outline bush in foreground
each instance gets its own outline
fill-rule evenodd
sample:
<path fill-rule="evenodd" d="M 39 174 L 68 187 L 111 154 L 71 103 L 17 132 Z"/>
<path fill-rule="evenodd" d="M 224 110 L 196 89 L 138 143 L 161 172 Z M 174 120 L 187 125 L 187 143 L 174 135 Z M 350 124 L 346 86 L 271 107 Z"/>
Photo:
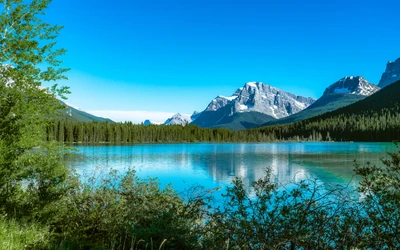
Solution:
<path fill-rule="evenodd" d="M 52 225 L 56 242 L 64 242 L 76 249 L 137 249 L 157 249 L 163 245 L 168 248 L 179 249 L 195 249 L 199 247 L 202 223 L 204 216 L 204 201 L 197 199 L 186 202 L 169 186 L 162 189 L 157 181 L 153 179 L 145 181 L 136 177 L 134 171 L 130 171 L 120 179 L 116 171 L 112 171 L 106 178 L 94 179 L 85 184 L 77 185 L 75 189 L 71 189 L 58 205 L 59 213 Z"/>

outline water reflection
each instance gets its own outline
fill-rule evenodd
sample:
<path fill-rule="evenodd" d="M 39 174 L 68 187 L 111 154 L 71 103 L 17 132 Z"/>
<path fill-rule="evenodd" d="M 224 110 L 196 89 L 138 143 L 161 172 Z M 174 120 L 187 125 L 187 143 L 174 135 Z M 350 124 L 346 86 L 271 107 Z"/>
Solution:
<path fill-rule="evenodd" d="M 130 167 L 135 169 L 139 177 L 157 177 L 163 184 L 172 183 L 176 189 L 182 190 L 192 185 L 202 185 L 209 189 L 230 184 L 233 178 L 240 176 L 247 188 L 254 181 L 263 177 L 267 167 L 271 167 L 275 182 L 286 183 L 293 180 L 297 181 L 309 178 L 316 178 L 323 183 L 346 184 L 357 187 L 357 179 L 353 178 L 353 162 L 356 158 L 361 164 L 367 162 L 378 163 L 380 158 L 385 156 L 386 152 L 395 150 L 394 144 L 386 143 L 272 143 L 270 144 L 174 144 L 152 145 L 114 146 L 80 146 L 76 147 L 82 157 L 66 159 L 69 165 L 77 169 L 78 173 L 90 172 L 99 168 L 105 170 L 116 169 L 122 172 Z"/>

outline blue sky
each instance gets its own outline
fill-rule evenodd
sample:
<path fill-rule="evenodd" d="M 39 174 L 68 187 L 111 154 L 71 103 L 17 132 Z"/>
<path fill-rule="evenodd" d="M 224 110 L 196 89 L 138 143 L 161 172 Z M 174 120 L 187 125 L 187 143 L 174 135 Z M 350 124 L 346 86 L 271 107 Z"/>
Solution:
<path fill-rule="evenodd" d="M 63 83 L 70 86 L 72 93 L 67 101 L 85 110 L 117 120 L 130 120 L 139 122 L 146 118 L 162 121 L 171 114 L 179 112 L 188 114 L 196 110 L 202 111 L 213 98 L 219 95 L 230 95 L 247 81 L 261 81 L 295 94 L 318 98 L 329 85 L 346 75 L 361 75 L 371 82 L 377 84 L 388 60 L 394 60 L 400 57 L 400 19 L 398 12 L 400 5 L 398 1 L 307 0 L 301 1 L 289 0 L 127 0 L 53 0 L 47 12 L 46 21 L 65 26 L 59 38 L 59 45 L 67 49 L 68 53 L 64 58 L 64 66 L 72 68 L 68 74 L 69 80 Z"/>

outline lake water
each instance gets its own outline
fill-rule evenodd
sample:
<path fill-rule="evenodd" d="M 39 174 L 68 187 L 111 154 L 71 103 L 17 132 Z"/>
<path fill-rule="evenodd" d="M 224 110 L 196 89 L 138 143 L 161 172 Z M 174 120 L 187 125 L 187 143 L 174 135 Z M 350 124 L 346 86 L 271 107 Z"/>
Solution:
<path fill-rule="evenodd" d="M 353 167 L 355 158 L 359 163 L 364 164 L 368 161 L 375 163 L 380 163 L 380 158 L 387 157 L 387 152 L 397 151 L 393 143 L 274 143 L 252 144 L 241 143 L 223 144 L 191 143 L 193 144 L 157 144 L 114 146 L 110 145 L 104 146 L 76 146 L 78 157 L 67 157 L 67 164 L 75 169 L 83 176 L 91 176 L 93 172 L 106 171 L 113 169 L 123 172 L 130 167 L 136 170 L 138 176 L 143 178 L 152 177 L 157 177 L 162 184 L 171 183 L 177 191 L 182 191 L 193 185 L 201 185 L 207 188 L 224 187 L 230 184 L 235 175 L 242 178 L 247 188 L 251 182 L 263 177 L 267 167 L 272 167 L 275 181 L 285 183 L 293 180 L 297 181 L 307 178 L 316 178 L 323 183 L 349 185 L 353 188 L 357 186 L 358 180 L 354 178 Z"/>

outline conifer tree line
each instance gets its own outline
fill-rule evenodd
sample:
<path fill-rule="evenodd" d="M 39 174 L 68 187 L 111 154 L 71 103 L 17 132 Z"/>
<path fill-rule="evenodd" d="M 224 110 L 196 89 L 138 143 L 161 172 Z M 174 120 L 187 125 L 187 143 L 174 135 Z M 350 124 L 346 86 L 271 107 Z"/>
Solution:
<path fill-rule="evenodd" d="M 352 115 L 341 114 L 337 116 L 316 118 L 287 125 L 268 127 L 264 127 L 259 129 L 255 129 L 252 133 L 271 134 L 282 140 L 290 140 L 337 141 L 360 141 L 383 142 L 398 141 L 400 138 L 400 110 L 383 109 L 379 112 L 369 112 L 358 114 L 350 114 Z"/>
<path fill-rule="evenodd" d="M 167 126 L 153 125 L 146 126 L 130 122 L 120 123 L 98 122 L 74 122 L 66 120 L 59 120 L 46 127 L 47 137 L 48 140 L 56 140 L 60 142 L 73 143 L 113 143 L 118 144 L 141 143 L 159 143 L 182 142 L 217 142 L 246 141 L 245 133 L 234 132 L 227 129 L 203 129 L 197 126 L 189 126 L 171 125 Z"/>
<path fill-rule="evenodd" d="M 94 122 L 81 123 L 64 120 L 58 120 L 46 127 L 47 140 L 56 140 L 60 142 L 71 143 L 110 143 L 119 144 L 142 143 L 162 143 L 185 142 L 261 142 L 286 141 L 395 141 L 400 139 L 400 112 L 399 107 L 392 109 L 383 109 L 379 111 L 370 111 L 358 114 L 342 114 L 329 117 L 320 116 L 315 118 L 286 125 L 270 126 L 248 130 L 234 131 L 220 128 L 214 129 L 201 128 L 193 125 L 186 126 L 174 125 L 162 126 L 164 125 L 152 125 L 146 126 L 129 122 L 124 123 Z"/>
<path fill-rule="evenodd" d="M 248 130 L 234 131 L 221 128 L 212 129 L 199 127 L 194 125 L 183 126 L 177 125 L 153 125 L 147 126 L 127 122 L 123 123 L 95 122 L 78 123 L 66 120 L 57 120 L 46 126 L 47 141 L 55 140 L 68 143 L 113 143 L 117 144 L 142 143 L 202 142 L 262 142 L 285 141 L 377 141 L 385 142 L 398 141 L 400 137 L 400 80 L 382 89 L 375 94 L 351 105 L 306 120 L 284 125 L 267 126 Z"/>

